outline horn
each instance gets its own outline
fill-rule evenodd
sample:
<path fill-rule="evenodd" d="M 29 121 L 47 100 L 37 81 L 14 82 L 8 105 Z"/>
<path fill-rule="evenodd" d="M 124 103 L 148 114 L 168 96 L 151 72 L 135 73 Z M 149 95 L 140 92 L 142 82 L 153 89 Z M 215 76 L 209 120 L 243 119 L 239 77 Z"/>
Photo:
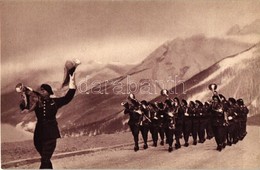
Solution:
<path fill-rule="evenodd" d="M 135 95 L 132 93 L 130 93 L 128 98 L 133 99 L 135 99 Z"/>
<path fill-rule="evenodd" d="M 169 91 L 166 89 L 162 89 L 161 91 L 161 95 L 164 96 L 169 96 Z"/>
<path fill-rule="evenodd" d="M 18 83 L 15 88 L 16 92 L 20 93 L 21 92 L 23 91 L 24 85 L 22 83 Z"/>
<path fill-rule="evenodd" d="M 215 84 L 211 84 L 208 86 L 211 91 L 216 91 L 217 87 L 217 85 Z"/>
<path fill-rule="evenodd" d="M 123 106 L 128 102 L 121 102 L 121 106 Z"/>

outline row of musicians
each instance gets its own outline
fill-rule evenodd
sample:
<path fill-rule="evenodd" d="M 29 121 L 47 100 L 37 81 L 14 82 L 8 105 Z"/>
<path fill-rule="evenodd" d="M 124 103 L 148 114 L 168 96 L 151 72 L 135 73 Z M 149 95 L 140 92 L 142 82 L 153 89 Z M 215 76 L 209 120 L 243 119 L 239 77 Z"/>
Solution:
<path fill-rule="evenodd" d="M 133 135 L 135 144 L 134 148 L 135 152 L 139 150 L 138 139 L 139 141 L 139 132 L 141 132 L 144 143 L 143 149 L 148 149 L 147 140 L 149 130 L 151 133 L 154 148 L 156 147 L 160 135 L 161 143 L 162 146 L 166 142 L 169 146 L 168 150 L 170 153 L 173 149 L 173 141 L 175 137 L 175 148 L 177 149 L 181 148 L 180 139 L 184 137 L 184 146 L 189 147 L 189 137 L 192 136 L 194 146 L 198 143 L 204 143 L 206 139 L 212 139 L 215 135 L 215 139 L 217 144 L 217 148 L 220 152 L 225 147 L 226 143 L 231 145 L 241 139 L 246 135 L 246 119 L 248 110 L 244 105 L 242 99 L 236 100 L 232 98 L 228 100 L 222 100 L 217 96 L 213 96 L 211 101 L 203 103 L 198 100 L 189 102 L 189 105 L 185 99 L 180 101 L 176 96 L 174 99 L 167 98 L 164 102 L 148 102 L 144 100 L 140 102 L 134 98 L 131 99 L 127 102 L 122 103 L 125 109 L 124 113 L 129 115 L 129 119 L 128 124 Z M 164 141 L 165 137 L 167 141 Z M 240 109 L 245 108 L 247 109 Z"/>

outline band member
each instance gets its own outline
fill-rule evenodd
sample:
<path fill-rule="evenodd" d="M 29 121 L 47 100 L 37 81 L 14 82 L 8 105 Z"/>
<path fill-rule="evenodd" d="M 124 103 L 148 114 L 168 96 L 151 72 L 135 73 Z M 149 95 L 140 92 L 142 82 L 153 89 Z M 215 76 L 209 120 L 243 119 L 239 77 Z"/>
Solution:
<path fill-rule="evenodd" d="M 159 127 L 158 129 L 161 140 L 160 145 L 162 145 L 163 147 L 164 143 L 165 129 L 164 122 L 165 110 L 166 108 L 164 103 L 160 102 L 158 103 L 154 103 L 156 104 L 158 109 L 157 112 L 158 121 Z"/>
<path fill-rule="evenodd" d="M 227 117 L 227 125 L 228 123 L 227 130 L 227 145 L 231 146 L 234 141 L 235 136 L 234 135 L 236 130 L 235 127 L 235 122 L 234 122 L 236 115 L 234 114 L 235 112 L 234 108 L 230 106 L 229 102 L 227 101 L 226 100 L 223 104 L 223 109 L 225 113 L 226 111 Z"/>
<path fill-rule="evenodd" d="M 225 124 L 224 116 L 223 107 L 221 102 L 219 98 L 219 97 L 214 95 L 213 98 L 212 96 L 213 101 L 211 109 L 211 119 L 212 127 L 215 138 L 215 140 L 217 144 L 217 150 L 220 151 L 224 148 L 225 133 L 225 129 L 224 122 Z"/>
<path fill-rule="evenodd" d="M 183 120 L 184 113 L 182 109 L 181 108 L 179 100 L 176 96 L 174 99 L 174 107 L 173 105 L 174 111 L 174 115 L 176 115 L 175 118 L 176 125 L 174 126 L 176 127 L 175 130 L 175 137 L 176 141 L 175 148 L 177 149 L 181 148 L 180 139 L 182 134 Z"/>
<path fill-rule="evenodd" d="M 58 109 L 67 104 L 72 100 L 74 95 L 76 91 L 75 79 L 75 75 L 74 74 L 70 76 L 69 85 L 69 89 L 68 91 L 64 97 L 56 98 L 52 98 L 49 96 L 53 94 L 52 87 L 47 84 L 42 84 L 40 88 L 41 100 L 37 102 L 34 110 L 37 118 L 37 121 L 34 133 L 34 144 L 36 149 L 39 153 L 41 157 L 41 164 L 40 168 L 43 169 L 53 169 L 52 165 L 51 160 L 50 160 L 55 149 L 56 148 L 57 138 L 60 138 L 60 133 L 58 128 L 58 124 L 56 119 L 56 115 L 58 111 Z"/>
<path fill-rule="evenodd" d="M 146 149 L 148 148 L 147 142 L 149 129 L 150 127 L 151 121 L 150 116 L 150 112 L 148 108 L 148 104 L 149 105 L 147 101 L 143 100 L 142 102 L 141 100 L 140 108 L 142 113 L 141 117 L 140 128 L 141 133 L 143 138 L 144 144 L 143 148 Z"/>
<path fill-rule="evenodd" d="M 148 107 L 149 107 L 150 112 L 151 122 L 150 131 L 152 136 L 153 144 L 154 147 L 157 147 L 158 138 L 159 128 L 159 120 L 157 116 L 158 109 L 156 105 L 154 103 L 150 103 Z"/>
<path fill-rule="evenodd" d="M 196 139 L 198 139 L 199 125 L 199 120 L 200 116 L 199 114 L 201 113 L 199 109 L 198 111 L 199 104 L 198 103 L 192 103 L 190 107 L 194 109 L 194 111 L 192 117 L 192 133 L 193 141 L 193 145 L 197 145 L 198 140 Z M 194 106 L 192 105 L 194 104 Z"/>
<path fill-rule="evenodd" d="M 209 102 L 205 102 L 204 105 L 204 109 L 206 116 L 206 132 L 207 136 L 206 138 L 210 140 L 211 139 L 215 136 L 214 135 L 212 129 L 211 120 L 210 122 L 211 114 L 211 110 L 210 112 L 211 107 L 211 103 Z"/>
<path fill-rule="evenodd" d="M 183 131 L 185 143 L 184 146 L 187 147 L 189 146 L 189 137 L 192 131 L 192 118 L 193 110 L 189 110 L 191 109 L 187 106 L 187 101 L 183 99 L 182 98 L 181 105 L 182 109 L 184 112 L 183 128 Z"/>
<path fill-rule="evenodd" d="M 199 124 L 198 133 L 199 139 L 199 143 L 204 143 L 206 139 L 205 138 L 205 132 L 207 124 L 206 116 L 206 112 L 205 108 L 202 103 L 202 102 L 198 100 L 194 101 L 196 102 L 197 107 L 196 111 L 198 112 L 197 116 L 198 114 Z"/>
<path fill-rule="evenodd" d="M 165 114 L 166 113 L 164 117 L 164 121 L 165 129 L 166 139 L 169 145 L 168 151 L 171 152 L 172 152 L 173 148 L 172 146 L 173 142 L 173 138 L 175 127 L 175 116 L 178 116 L 174 114 L 173 101 L 169 99 L 168 98 L 165 102 L 166 106 L 166 110 Z"/>
<path fill-rule="evenodd" d="M 121 103 L 125 108 L 124 112 L 125 114 L 129 114 L 129 119 L 128 124 L 132 133 L 132 134 L 134 138 L 135 147 L 134 145 L 134 151 L 138 151 L 139 149 L 138 140 L 139 142 L 139 132 L 140 128 L 141 116 L 142 114 L 140 109 L 139 108 L 139 104 L 136 100 L 132 100 L 132 103 L 127 103 L 129 102 L 123 103 Z"/>
<path fill-rule="evenodd" d="M 230 105 L 231 106 L 229 106 L 232 111 L 234 114 L 234 130 L 235 128 L 233 135 L 234 139 L 233 140 L 233 144 L 236 144 L 239 140 L 239 130 L 241 127 L 241 122 L 239 110 L 239 106 L 237 104 L 235 99 L 233 98 L 229 98 L 228 101 Z"/>
<path fill-rule="evenodd" d="M 249 112 L 248 108 L 244 105 L 244 103 L 243 99 L 239 99 L 238 98 L 237 103 L 239 107 L 239 114 L 241 117 L 241 123 L 240 136 L 240 140 L 244 140 L 243 139 L 247 134 L 246 128 L 247 120 L 247 116 Z"/>

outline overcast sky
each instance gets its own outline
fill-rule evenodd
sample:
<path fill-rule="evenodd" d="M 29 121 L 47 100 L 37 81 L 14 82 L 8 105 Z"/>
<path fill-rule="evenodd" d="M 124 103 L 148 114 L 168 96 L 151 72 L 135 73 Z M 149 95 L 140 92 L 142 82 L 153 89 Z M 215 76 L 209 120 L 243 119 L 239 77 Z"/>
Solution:
<path fill-rule="evenodd" d="M 57 65 L 63 65 L 66 59 L 75 58 L 79 58 L 84 62 L 91 60 L 96 60 L 104 63 L 115 61 L 126 63 L 134 63 L 139 62 L 160 45 L 168 40 L 171 40 L 177 37 L 187 37 L 194 34 L 203 33 L 208 36 L 221 36 L 225 34 L 229 28 L 236 24 L 243 26 L 249 24 L 260 17 L 260 0 L 209 0 L 205 1 L 199 0 L 144 1 L 72 1 L 42 1 L 18 0 L 16 1 L 6 1 L 2 2 L 1 17 L 1 52 L 2 78 L 25 69 L 54 67 Z"/>

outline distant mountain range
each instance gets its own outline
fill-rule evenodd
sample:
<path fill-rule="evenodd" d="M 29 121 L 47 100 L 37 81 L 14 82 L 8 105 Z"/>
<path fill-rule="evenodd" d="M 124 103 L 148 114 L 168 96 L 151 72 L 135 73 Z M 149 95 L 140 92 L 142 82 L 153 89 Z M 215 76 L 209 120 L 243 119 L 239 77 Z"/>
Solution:
<path fill-rule="evenodd" d="M 144 95 L 146 94 L 137 93 L 137 97 L 147 99 L 151 99 L 157 96 L 162 88 L 169 89 L 179 84 L 184 82 L 188 79 L 212 65 L 218 61 L 226 57 L 234 54 L 250 47 L 250 44 L 246 43 L 241 43 L 236 41 L 214 38 L 208 38 L 203 35 L 196 35 L 189 38 L 185 39 L 178 38 L 172 41 L 167 42 L 158 48 L 152 53 L 141 63 L 137 66 L 131 69 L 128 73 L 132 81 L 140 83 L 144 81 L 149 82 L 149 83 L 144 84 L 151 87 L 152 94 Z M 125 81 L 122 82 L 126 83 Z"/>
<path fill-rule="evenodd" d="M 247 25 L 241 28 L 239 25 L 235 25 L 232 27 L 227 31 L 227 35 L 241 35 L 256 34 L 260 34 L 260 19 L 258 19 L 256 20 L 250 24 Z"/>

